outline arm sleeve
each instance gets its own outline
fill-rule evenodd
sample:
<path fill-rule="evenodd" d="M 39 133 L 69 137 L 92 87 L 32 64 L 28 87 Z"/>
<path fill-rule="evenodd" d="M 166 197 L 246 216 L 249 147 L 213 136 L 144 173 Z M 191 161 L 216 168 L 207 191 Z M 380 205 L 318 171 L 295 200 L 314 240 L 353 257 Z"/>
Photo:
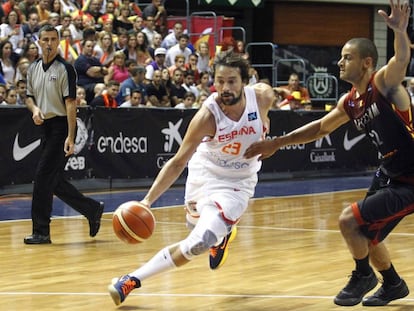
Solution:
<path fill-rule="evenodd" d="M 77 74 L 74 68 L 71 64 L 67 63 L 65 63 L 66 70 L 67 74 L 64 80 L 68 79 L 67 80 L 63 82 L 68 86 L 65 89 L 64 94 L 64 98 L 70 97 L 68 98 L 76 99 L 76 90 L 77 78 Z"/>

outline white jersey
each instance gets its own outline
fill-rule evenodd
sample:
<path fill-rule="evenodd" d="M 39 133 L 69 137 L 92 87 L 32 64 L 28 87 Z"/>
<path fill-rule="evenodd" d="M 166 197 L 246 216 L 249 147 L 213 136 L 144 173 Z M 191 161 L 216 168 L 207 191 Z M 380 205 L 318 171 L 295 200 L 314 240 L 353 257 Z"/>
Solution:
<path fill-rule="evenodd" d="M 222 111 L 216 101 L 217 93 L 210 95 L 203 104 L 215 116 L 216 130 L 214 137 L 209 137 L 200 144 L 188 164 L 188 173 L 185 191 L 186 217 L 187 227 L 192 230 L 189 236 L 179 244 L 179 249 L 187 259 L 199 254 L 199 245 L 208 243 L 210 247 L 224 238 L 239 221 L 248 206 L 249 199 L 253 196 L 255 187 L 257 183 L 257 173 L 262 165 L 257 157 L 248 160 L 243 157 L 245 151 L 251 144 L 264 138 L 265 124 L 261 118 L 260 110 L 258 105 L 254 88 L 246 86 L 244 92 L 246 101 L 244 110 L 238 122 L 231 120 Z"/>
<path fill-rule="evenodd" d="M 233 121 L 226 116 L 215 101 L 217 93 L 212 94 L 203 104 L 212 112 L 216 121 L 216 133 L 213 138 L 209 138 L 200 144 L 188 164 L 188 173 L 185 194 L 185 200 L 188 212 L 187 219 L 189 223 L 193 223 L 202 212 L 204 207 L 212 204 L 219 208 L 226 222 L 233 223 L 237 222 L 247 207 L 249 198 L 253 196 L 255 187 L 257 183 L 257 173 L 261 167 L 261 162 L 256 158 L 246 159 L 242 156 L 246 150 L 252 143 L 264 138 L 264 124 L 261 119 L 254 89 L 250 87 L 245 87 L 246 107 L 239 121 Z"/>
<path fill-rule="evenodd" d="M 196 152 L 188 163 L 189 174 L 193 168 L 198 170 L 202 168 L 218 178 L 231 180 L 248 178 L 257 173 L 261 167 L 261 161 L 257 161 L 257 157 L 249 159 L 243 157 L 245 150 L 254 142 L 256 142 L 264 137 L 264 125 L 261 118 L 254 89 L 250 87 L 245 87 L 244 91 L 246 98 L 246 107 L 239 121 L 234 121 L 228 118 L 219 107 L 215 100 L 217 93 L 210 95 L 203 104 L 211 111 L 216 121 L 216 132 L 214 137 L 205 139 L 198 147 Z"/>

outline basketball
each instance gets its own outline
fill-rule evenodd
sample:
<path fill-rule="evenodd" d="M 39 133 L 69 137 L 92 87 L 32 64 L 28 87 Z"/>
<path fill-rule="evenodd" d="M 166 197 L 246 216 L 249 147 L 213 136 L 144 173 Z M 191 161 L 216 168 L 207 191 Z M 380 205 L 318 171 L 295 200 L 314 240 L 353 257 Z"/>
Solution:
<path fill-rule="evenodd" d="M 155 227 L 155 217 L 149 208 L 137 201 L 129 201 L 120 205 L 114 212 L 112 222 L 114 232 L 119 239 L 129 244 L 135 244 L 143 242 L 151 236 Z"/>

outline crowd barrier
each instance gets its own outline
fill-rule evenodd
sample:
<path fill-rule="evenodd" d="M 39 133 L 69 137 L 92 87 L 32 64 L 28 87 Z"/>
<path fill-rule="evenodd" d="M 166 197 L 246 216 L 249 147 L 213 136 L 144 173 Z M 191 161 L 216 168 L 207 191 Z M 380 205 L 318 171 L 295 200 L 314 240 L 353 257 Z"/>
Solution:
<path fill-rule="evenodd" d="M 181 143 L 188 125 L 196 110 L 191 109 L 187 110 L 154 108 L 109 109 L 105 108 L 79 108 L 77 122 L 76 154 L 70 157 L 65 168 L 68 177 L 75 180 L 81 179 L 100 178 L 138 179 L 155 177 L 163 165 L 174 155 Z M 312 143 L 287 146 L 271 158 L 264 161 L 261 173 L 279 173 L 336 169 L 356 172 L 377 166 L 378 158 L 377 153 L 362 133 L 357 132 L 350 124 L 346 124 L 331 134 Z M 1 108 L 0 113 L 0 186 L 26 184 L 32 182 L 40 151 L 41 138 L 39 128 L 33 124 L 30 112 L 25 108 Z M 269 115 L 271 122 L 271 130 L 269 136 L 279 136 L 324 115 L 324 111 L 271 111 Z"/>

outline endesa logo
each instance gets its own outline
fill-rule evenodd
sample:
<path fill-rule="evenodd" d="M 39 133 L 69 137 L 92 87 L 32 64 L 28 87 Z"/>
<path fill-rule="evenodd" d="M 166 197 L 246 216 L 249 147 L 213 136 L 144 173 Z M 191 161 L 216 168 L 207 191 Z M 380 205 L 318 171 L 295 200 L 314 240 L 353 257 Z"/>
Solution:
<path fill-rule="evenodd" d="M 126 136 L 121 132 L 119 132 L 118 136 L 114 137 L 108 137 L 100 136 L 97 140 L 97 148 L 98 152 L 102 153 L 109 152 L 118 154 L 127 153 L 127 154 L 132 153 L 146 153 L 148 150 L 148 141 L 147 137 L 134 137 L 136 136 L 130 137 Z"/>

